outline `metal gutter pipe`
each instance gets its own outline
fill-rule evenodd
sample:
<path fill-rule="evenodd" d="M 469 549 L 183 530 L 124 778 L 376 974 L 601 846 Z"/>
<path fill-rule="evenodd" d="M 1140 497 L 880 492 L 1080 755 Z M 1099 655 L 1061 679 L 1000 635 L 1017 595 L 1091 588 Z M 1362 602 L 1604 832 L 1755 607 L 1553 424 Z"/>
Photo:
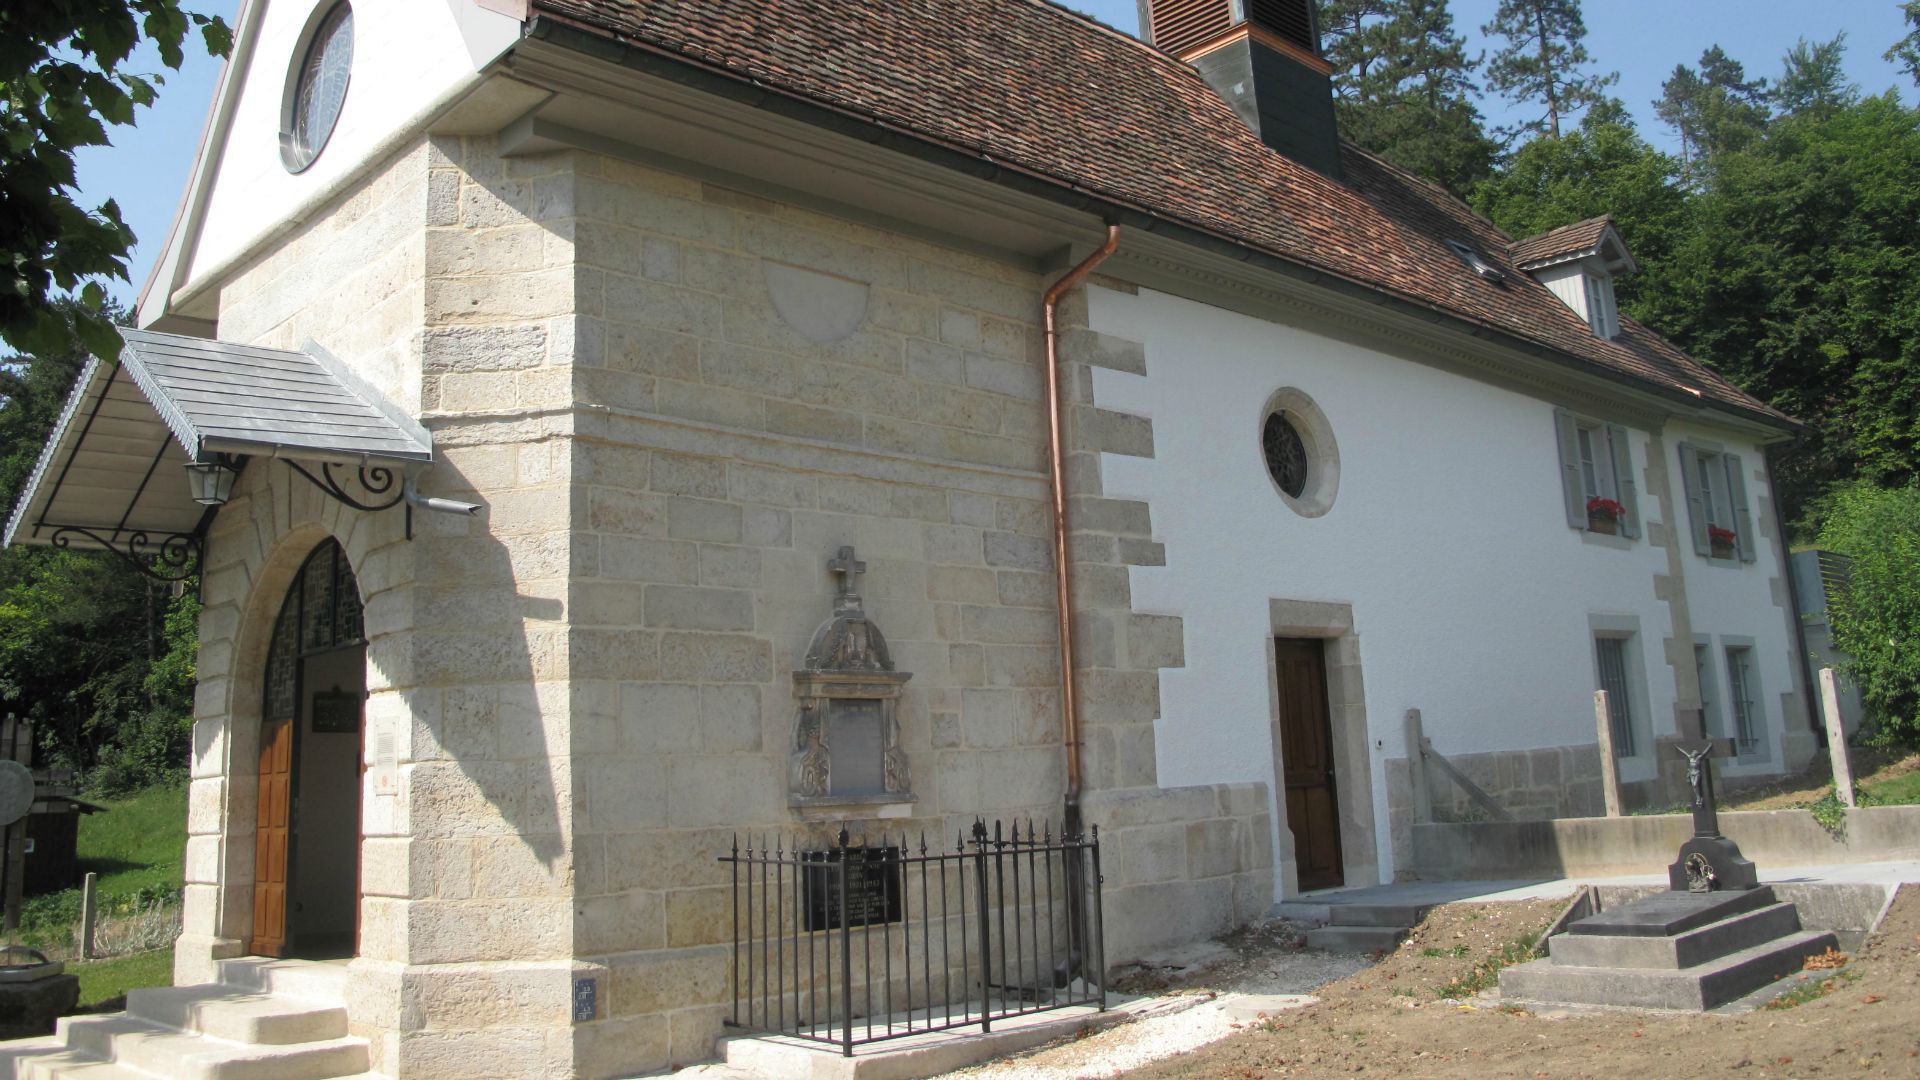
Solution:
<path fill-rule="evenodd" d="M 1061 699 L 1067 774 L 1065 801 L 1065 825 L 1071 836 L 1080 832 L 1080 800 L 1082 789 L 1082 742 L 1074 674 L 1075 638 L 1072 618 L 1068 518 L 1064 464 L 1064 424 L 1058 344 L 1057 309 L 1059 301 L 1118 249 L 1121 226 L 1109 223 L 1105 243 L 1054 283 L 1045 293 L 1043 303 L 1050 452 L 1050 490 L 1053 506 L 1053 545 L 1056 573 Z"/>

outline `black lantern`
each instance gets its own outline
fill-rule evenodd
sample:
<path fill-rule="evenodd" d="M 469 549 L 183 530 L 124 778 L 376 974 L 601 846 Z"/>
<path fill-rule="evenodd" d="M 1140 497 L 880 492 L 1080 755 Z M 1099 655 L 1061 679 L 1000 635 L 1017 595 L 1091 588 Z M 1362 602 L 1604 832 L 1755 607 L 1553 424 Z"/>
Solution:
<path fill-rule="evenodd" d="M 191 496 L 196 503 L 208 506 L 221 506 L 229 501 L 238 472 L 224 457 L 218 457 L 210 461 L 202 462 L 190 462 L 185 465 Z"/>

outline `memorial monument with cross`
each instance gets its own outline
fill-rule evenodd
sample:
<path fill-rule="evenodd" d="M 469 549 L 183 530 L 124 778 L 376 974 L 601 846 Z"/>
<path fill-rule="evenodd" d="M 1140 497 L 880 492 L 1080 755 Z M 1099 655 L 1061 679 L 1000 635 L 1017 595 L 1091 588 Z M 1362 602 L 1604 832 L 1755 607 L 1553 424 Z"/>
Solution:
<path fill-rule="evenodd" d="M 1694 893 L 1755 889 L 1759 883 L 1755 864 L 1742 856 L 1737 844 L 1719 831 L 1712 771 L 1712 758 L 1732 755 L 1732 739 L 1710 737 L 1704 729 L 1704 713 L 1696 713 L 1696 721 L 1675 748 L 1687 759 L 1694 834 L 1682 844 L 1675 862 L 1669 866 L 1669 889 Z"/>
<path fill-rule="evenodd" d="M 865 611 L 856 580 L 868 570 L 852 546 L 841 546 L 825 566 L 838 579 L 832 614 L 815 633 L 800 668 L 793 673 L 799 709 L 790 764 L 790 804 L 831 813 L 855 807 L 914 803 L 908 758 L 901 743 L 898 700 L 912 674 L 896 670 L 884 637 Z"/>

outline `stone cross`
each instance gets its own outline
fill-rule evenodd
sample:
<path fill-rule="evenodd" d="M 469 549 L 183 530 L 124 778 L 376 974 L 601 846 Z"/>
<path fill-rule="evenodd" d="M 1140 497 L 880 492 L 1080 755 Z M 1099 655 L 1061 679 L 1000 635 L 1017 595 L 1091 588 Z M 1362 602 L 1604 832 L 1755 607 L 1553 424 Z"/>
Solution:
<path fill-rule="evenodd" d="M 857 606 L 859 598 L 855 588 L 855 578 L 867 571 L 866 563 L 856 558 L 854 546 L 842 546 L 835 557 L 828 562 L 828 569 L 839 578 L 838 591 L 838 604 L 842 607 L 852 605 Z"/>

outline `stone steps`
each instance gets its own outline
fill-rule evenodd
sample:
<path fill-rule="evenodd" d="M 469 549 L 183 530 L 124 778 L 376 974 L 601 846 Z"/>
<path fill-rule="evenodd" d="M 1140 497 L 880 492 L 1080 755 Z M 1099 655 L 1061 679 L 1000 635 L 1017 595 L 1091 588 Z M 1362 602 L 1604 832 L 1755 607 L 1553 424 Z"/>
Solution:
<path fill-rule="evenodd" d="M 348 1035 L 345 999 L 347 971 L 343 965 L 247 958 L 220 962 L 221 984 L 131 990 L 126 1012 L 62 1018 L 54 1036 L 0 1043 L 0 1080 L 378 1080 L 369 1070 L 369 1043 Z"/>
<path fill-rule="evenodd" d="M 1296 921 L 1322 924 L 1307 930 L 1306 947 L 1330 951 L 1371 953 L 1393 950 L 1404 940 L 1431 908 L 1426 905 L 1294 900 L 1275 904 L 1273 914 Z"/>
<path fill-rule="evenodd" d="M 1716 1008 L 1801 970 L 1806 958 L 1820 954 L 1837 943 L 1833 933 L 1800 931 L 1692 967 L 1671 970 L 1567 965 L 1549 958 L 1507 968 L 1499 975 L 1502 997 L 1559 1004 L 1620 1005 L 1642 1008 L 1700 1011 Z"/>
<path fill-rule="evenodd" d="M 1671 937 L 1632 937 L 1586 934 L 1557 935 L 1549 941 L 1549 952 L 1555 963 L 1577 967 L 1621 967 L 1670 970 L 1693 967 L 1767 942 L 1781 939 L 1802 929 L 1797 911 L 1792 903 L 1776 903 Z"/>

